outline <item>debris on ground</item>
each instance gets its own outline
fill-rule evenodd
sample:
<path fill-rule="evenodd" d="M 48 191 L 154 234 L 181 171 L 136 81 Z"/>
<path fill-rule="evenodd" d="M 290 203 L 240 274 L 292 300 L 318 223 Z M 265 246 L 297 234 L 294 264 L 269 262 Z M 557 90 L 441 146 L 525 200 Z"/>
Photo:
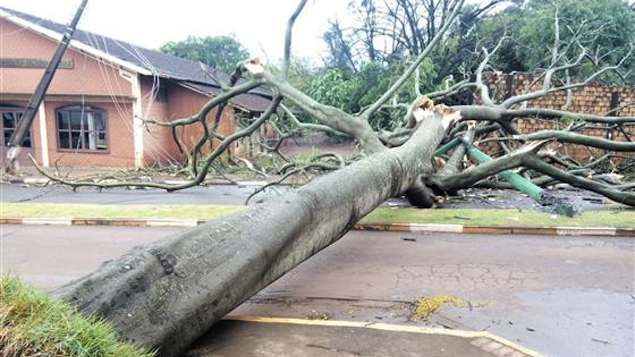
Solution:
<path fill-rule="evenodd" d="M 418 299 L 415 303 L 415 312 L 411 315 L 410 320 L 413 321 L 425 320 L 432 314 L 439 310 L 443 305 L 450 304 L 456 307 L 464 307 L 471 306 L 470 303 L 463 299 L 452 296 L 442 295 L 437 295 Z"/>
<path fill-rule="evenodd" d="M 610 344 L 610 342 L 605 340 L 595 339 L 597 338 L 591 338 L 592 341 L 604 344 Z"/>
<path fill-rule="evenodd" d="M 304 317 L 309 320 L 330 320 L 332 316 L 330 313 L 326 312 L 320 312 L 316 310 L 312 310 Z"/>

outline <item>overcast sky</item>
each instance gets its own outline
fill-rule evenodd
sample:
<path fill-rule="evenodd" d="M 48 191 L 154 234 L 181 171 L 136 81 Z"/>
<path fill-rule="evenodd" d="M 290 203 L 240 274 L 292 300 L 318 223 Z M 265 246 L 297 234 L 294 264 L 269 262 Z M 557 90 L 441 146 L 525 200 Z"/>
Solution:
<path fill-rule="evenodd" d="M 148 48 L 159 48 L 164 42 L 184 39 L 189 35 L 200 36 L 234 34 L 254 54 L 274 60 L 281 58 L 284 32 L 287 20 L 297 4 L 298 0 L 179 0 L 175 1 L 155 0 L 89 0 L 88 6 L 80 23 L 81 29 L 133 43 Z M 326 30 L 329 19 L 345 13 L 348 0 L 309 0 L 307 7 L 297 23 L 294 35 L 294 53 L 306 57 L 321 56 L 325 48 L 321 40 L 322 33 Z M 72 17 L 79 0 L 0 0 L 2 6 L 25 12 L 59 22 L 68 23 Z"/>

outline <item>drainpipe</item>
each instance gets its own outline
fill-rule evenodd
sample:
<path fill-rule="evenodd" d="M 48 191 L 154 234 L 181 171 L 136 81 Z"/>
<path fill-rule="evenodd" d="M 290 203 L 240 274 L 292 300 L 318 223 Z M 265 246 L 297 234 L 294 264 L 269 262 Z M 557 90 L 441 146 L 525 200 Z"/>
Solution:
<path fill-rule="evenodd" d="M 47 123 L 45 103 L 43 100 L 39 107 L 39 113 L 38 118 L 39 116 L 40 137 L 41 157 L 43 167 L 49 167 L 50 163 L 49 159 L 48 136 Z"/>

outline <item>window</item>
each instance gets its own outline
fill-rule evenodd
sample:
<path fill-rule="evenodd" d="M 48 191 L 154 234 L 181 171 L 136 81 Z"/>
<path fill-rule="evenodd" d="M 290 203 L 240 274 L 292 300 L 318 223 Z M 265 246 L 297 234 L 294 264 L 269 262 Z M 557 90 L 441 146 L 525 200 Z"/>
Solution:
<path fill-rule="evenodd" d="M 58 149 L 67 150 L 98 151 L 104 151 L 108 150 L 107 137 L 106 113 L 103 110 L 87 106 L 71 106 L 58 109 L 56 114 L 58 134 Z"/>
<path fill-rule="evenodd" d="M 18 125 L 22 118 L 23 114 L 22 109 L 16 108 L 4 108 L 0 107 L 0 114 L 2 117 L 3 133 L 4 145 L 8 146 L 13 135 Z M 30 130 L 22 146 L 30 148 L 31 146 L 31 135 Z"/>

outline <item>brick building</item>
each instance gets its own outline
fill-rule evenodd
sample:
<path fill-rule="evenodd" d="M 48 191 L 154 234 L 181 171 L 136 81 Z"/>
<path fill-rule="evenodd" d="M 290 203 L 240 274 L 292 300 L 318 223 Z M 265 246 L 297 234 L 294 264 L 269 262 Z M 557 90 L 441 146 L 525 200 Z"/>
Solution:
<path fill-rule="evenodd" d="M 568 107 L 566 91 L 555 92 L 540 98 L 526 102 L 526 106 L 531 108 L 536 107 L 565 110 L 577 113 L 584 113 L 622 117 L 635 117 L 635 86 L 617 86 L 598 83 L 592 83 L 584 87 L 573 89 Z M 532 73 L 490 74 L 486 77 L 492 97 L 498 102 L 513 96 L 541 89 L 543 84 L 543 80 Z M 593 128 L 583 129 L 582 134 L 606 138 L 619 141 L 635 140 L 635 125 L 624 125 L 620 127 L 598 123 Z M 551 144 L 550 147 L 577 160 L 585 162 L 604 154 L 604 150 L 594 149 L 579 145 L 569 144 L 565 145 Z M 518 120 L 517 125 L 520 132 L 527 133 L 535 132 L 541 130 L 562 129 L 568 125 L 567 120 L 544 120 L 532 118 Z M 490 143 L 486 146 L 490 153 L 495 155 L 501 152 L 499 145 Z M 560 86 L 564 84 L 554 81 L 553 86 Z M 635 156 L 635 153 L 621 153 L 625 155 Z"/>
<path fill-rule="evenodd" d="M 142 167 L 165 161 L 179 161 L 183 159 L 172 137 L 171 130 L 153 125 L 144 125 L 142 118 L 169 121 L 195 114 L 205 102 L 221 92 L 219 84 L 202 70 L 198 63 L 186 60 L 88 32 L 78 30 L 74 36 L 35 119 L 27 144 L 29 152 L 45 167 L 55 164 L 77 166 Z M 4 158 L 7 144 L 31 95 L 34 91 L 65 30 L 64 25 L 5 8 L 0 7 L 0 131 L 0 154 Z M 265 110 L 271 99 L 267 91 L 255 90 L 235 98 L 223 113 L 220 128 L 222 135 L 233 131 L 233 118 L 237 111 L 253 116 Z M 200 128 L 196 126 L 177 132 L 186 146 L 200 135 Z M 228 74 L 216 71 L 214 77 L 227 81 Z"/>

